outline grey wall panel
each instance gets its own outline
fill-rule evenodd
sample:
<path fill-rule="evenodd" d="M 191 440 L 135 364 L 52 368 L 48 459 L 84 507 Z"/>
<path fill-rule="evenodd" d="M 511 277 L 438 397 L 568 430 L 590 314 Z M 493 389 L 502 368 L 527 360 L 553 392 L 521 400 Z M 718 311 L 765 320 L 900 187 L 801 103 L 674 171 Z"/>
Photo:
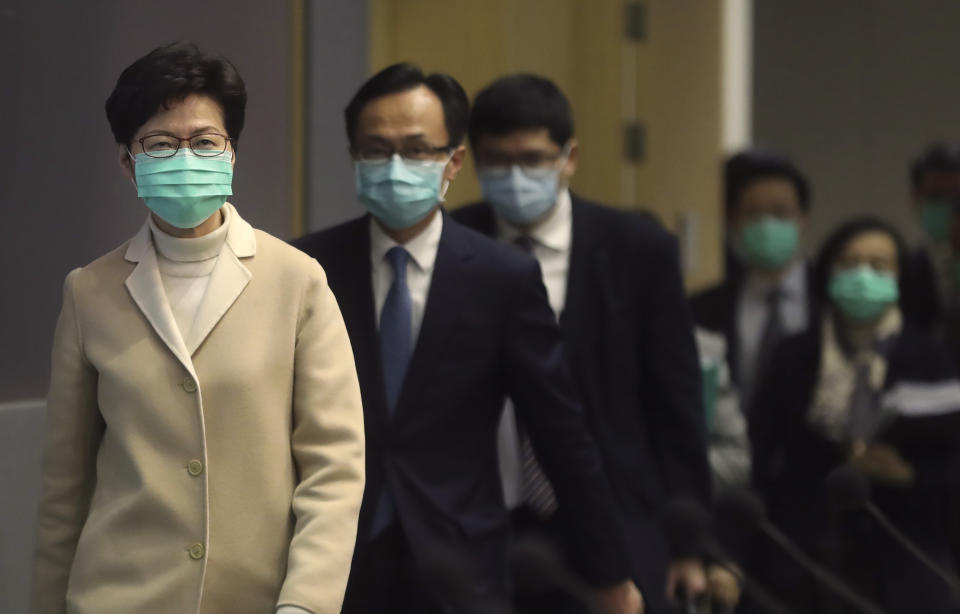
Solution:
<path fill-rule="evenodd" d="M 235 61 L 250 90 L 247 120 L 240 144 L 232 201 L 254 225 L 286 238 L 290 220 L 289 19 L 286 3 L 173 0 L 162 2 L 55 2 L 48 0 L 7 0 L 0 4 L 0 127 L 5 145 L 0 153 L 0 400 L 42 396 L 46 387 L 49 351 L 64 275 L 127 240 L 144 220 L 146 210 L 117 166 L 117 153 L 102 106 L 122 69 L 155 46 L 186 38 Z"/>
<path fill-rule="evenodd" d="M 353 168 L 348 154 L 348 144 L 344 127 L 343 111 L 355 91 L 369 74 L 368 2 L 348 0 L 310 2 L 308 10 L 308 69 L 307 78 L 309 134 L 308 138 L 306 230 L 321 229 L 364 213 L 355 197 Z"/>
<path fill-rule="evenodd" d="M 950 0 L 845 0 L 763 0 L 754 3 L 754 133 L 757 144 L 775 147 L 794 155 L 813 181 L 815 207 L 808 244 L 815 245 L 837 222 L 856 213 L 871 213 L 891 219 L 912 236 L 917 234 L 916 222 L 908 207 L 907 162 L 932 139 L 960 139 L 956 100 L 960 99 L 960 80 L 955 78 L 955 36 L 960 23 L 960 3 Z"/>
<path fill-rule="evenodd" d="M 42 431 L 46 409 L 41 401 L 14 404 L 0 404 L 0 612 L 9 613 L 27 612 L 37 503 L 39 499 Z"/>

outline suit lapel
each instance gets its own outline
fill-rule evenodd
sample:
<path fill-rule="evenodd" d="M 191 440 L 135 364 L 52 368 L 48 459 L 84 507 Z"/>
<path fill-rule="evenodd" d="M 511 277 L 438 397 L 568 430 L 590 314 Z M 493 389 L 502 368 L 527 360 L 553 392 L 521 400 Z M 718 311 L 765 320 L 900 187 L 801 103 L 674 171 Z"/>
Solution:
<path fill-rule="evenodd" d="M 388 419 L 378 333 L 375 312 L 370 255 L 369 217 L 365 216 L 354 225 L 345 244 L 345 249 L 341 250 L 342 258 L 334 267 L 328 263 L 331 286 L 339 302 L 354 352 L 356 368 L 364 397 L 365 409 L 374 419 L 369 423 L 380 430 Z"/>
<path fill-rule="evenodd" d="M 188 371 L 196 378 L 192 361 L 167 300 L 162 284 L 155 252 L 149 241 L 149 228 L 145 226 L 138 236 L 141 240 L 139 245 L 136 237 L 128 250 L 128 259 L 130 259 L 130 252 L 137 248 L 137 265 L 124 283 L 136 304 L 160 338 Z M 147 232 L 146 245 L 142 245 L 143 230 Z"/>
<path fill-rule="evenodd" d="M 595 245 L 587 213 L 577 201 L 576 197 L 571 196 L 572 202 L 572 233 L 570 257 L 564 308 L 560 318 L 560 326 L 563 331 L 565 343 L 571 346 L 575 346 L 583 329 L 584 315 L 590 307 L 586 304 L 588 289 L 595 266 L 595 257 L 599 252 L 600 246 Z"/>
<path fill-rule="evenodd" d="M 740 340 L 738 318 L 741 286 L 739 282 L 732 282 L 724 285 L 724 296 L 722 296 L 718 307 L 724 311 L 721 319 L 723 323 L 723 332 L 727 340 L 727 365 L 733 382 L 739 384 L 740 380 L 739 372 Z"/>
<path fill-rule="evenodd" d="M 461 237 L 463 231 L 448 215 L 444 214 L 443 228 L 438 249 L 423 319 L 395 412 L 396 417 L 412 399 L 417 398 L 420 389 L 429 381 L 435 364 L 445 343 L 450 337 L 460 315 L 460 302 L 464 293 L 461 273 L 464 263 L 472 253 L 465 244 L 467 237 Z"/>

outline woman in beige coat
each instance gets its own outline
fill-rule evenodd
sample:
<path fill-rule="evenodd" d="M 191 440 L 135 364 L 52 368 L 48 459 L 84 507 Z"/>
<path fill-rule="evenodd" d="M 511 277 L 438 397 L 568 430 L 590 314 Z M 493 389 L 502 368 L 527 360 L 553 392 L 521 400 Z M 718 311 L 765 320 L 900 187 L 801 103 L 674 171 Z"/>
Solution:
<path fill-rule="evenodd" d="M 319 264 L 281 241 L 249 226 L 229 203 L 236 143 L 242 128 L 246 95 L 242 80 L 229 61 L 203 54 L 192 45 L 179 43 L 155 50 L 124 70 L 107 104 L 107 115 L 120 150 L 121 165 L 151 212 L 134 239 L 68 276 L 54 343 L 33 591 L 33 611 L 38 614 L 229 613 L 303 612 L 333 614 L 339 613 L 351 561 L 364 482 L 363 414 L 352 352 L 338 307 Z"/>

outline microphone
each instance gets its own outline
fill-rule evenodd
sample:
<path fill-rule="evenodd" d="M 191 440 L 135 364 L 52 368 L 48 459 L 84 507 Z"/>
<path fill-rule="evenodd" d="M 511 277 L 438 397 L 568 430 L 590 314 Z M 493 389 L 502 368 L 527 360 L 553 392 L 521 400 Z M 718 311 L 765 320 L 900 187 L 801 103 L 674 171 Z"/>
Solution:
<path fill-rule="evenodd" d="M 677 498 L 667 503 L 663 509 L 663 525 L 668 542 L 674 551 L 691 552 L 702 551 L 719 566 L 731 573 L 737 580 L 744 594 L 750 595 L 758 605 L 771 614 L 795 614 L 756 581 L 732 563 L 733 559 L 711 535 L 710 517 L 704 509 L 696 500 L 689 498 Z M 735 611 L 736 603 L 717 603 L 719 611 L 725 613 Z M 686 599 L 684 605 L 691 613 L 697 610 L 691 609 L 691 600 Z"/>
<path fill-rule="evenodd" d="M 544 538 L 532 536 L 516 537 L 511 546 L 509 554 L 510 562 L 518 593 L 535 594 L 553 591 L 561 591 L 581 605 L 591 614 L 601 614 L 605 611 L 597 601 L 591 589 L 567 569 L 557 548 Z"/>
<path fill-rule="evenodd" d="M 870 500 L 871 490 L 869 482 L 852 465 L 842 465 L 831 471 L 826 480 L 826 487 L 829 499 L 834 508 L 841 511 L 865 510 L 878 524 L 889 535 L 918 561 L 947 584 L 955 594 L 960 595 L 960 578 L 937 563 L 909 538 Z"/>
<path fill-rule="evenodd" d="M 832 593 L 860 611 L 869 614 L 884 614 L 883 610 L 845 584 L 842 580 L 815 561 L 775 526 L 767 520 L 764 503 L 757 495 L 748 489 L 735 489 L 721 495 L 717 504 L 717 513 L 727 524 L 745 535 L 761 533 L 774 543 L 792 560 L 808 572 L 823 586 L 829 589 Z"/>
<path fill-rule="evenodd" d="M 429 592 L 437 602 L 458 612 L 476 614 L 486 614 L 492 612 L 505 614 L 512 611 L 511 607 L 503 601 L 500 597 L 478 590 L 478 577 L 472 561 L 452 548 L 446 547 L 432 547 L 421 563 L 421 575 Z"/>

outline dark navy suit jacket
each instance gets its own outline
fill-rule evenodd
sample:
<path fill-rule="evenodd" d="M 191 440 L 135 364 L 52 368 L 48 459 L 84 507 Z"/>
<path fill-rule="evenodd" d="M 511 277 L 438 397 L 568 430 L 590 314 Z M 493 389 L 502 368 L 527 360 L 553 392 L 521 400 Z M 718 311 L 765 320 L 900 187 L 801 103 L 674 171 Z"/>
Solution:
<path fill-rule="evenodd" d="M 609 484 L 565 370 L 560 331 L 548 303 L 537 262 L 519 250 L 499 244 L 460 225 L 444 214 L 443 227 L 422 324 L 395 411 L 387 414 L 371 277 L 369 216 L 297 240 L 294 245 L 321 262 L 341 309 L 352 342 L 363 399 L 367 442 L 367 487 L 361 512 L 358 551 L 367 543 L 370 524 L 381 489 L 389 487 L 401 525 L 420 564 L 434 548 L 457 552 L 481 571 L 476 591 L 507 594 L 506 545 L 508 525 L 497 461 L 496 434 L 506 395 L 510 396 L 562 504 L 572 508 L 571 523 L 576 525 L 577 544 L 572 563 L 594 583 L 608 584 L 628 578 L 631 570 Z"/>
<path fill-rule="evenodd" d="M 662 602 L 664 571 L 668 556 L 658 518 L 659 509 L 670 497 L 685 494 L 708 503 L 710 487 L 700 373 L 690 311 L 684 292 L 675 239 L 651 216 L 632 214 L 597 205 L 572 196 L 572 241 L 566 298 L 560 321 L 567 353 L 567 360 L 618 500 L 618 510 L 626 524 L 636 571 L 649 605 Z M 485 234 L 495 236 L 497 231 L 493 208 L 481 203 L 456 210 L 452 216 Z"/>

